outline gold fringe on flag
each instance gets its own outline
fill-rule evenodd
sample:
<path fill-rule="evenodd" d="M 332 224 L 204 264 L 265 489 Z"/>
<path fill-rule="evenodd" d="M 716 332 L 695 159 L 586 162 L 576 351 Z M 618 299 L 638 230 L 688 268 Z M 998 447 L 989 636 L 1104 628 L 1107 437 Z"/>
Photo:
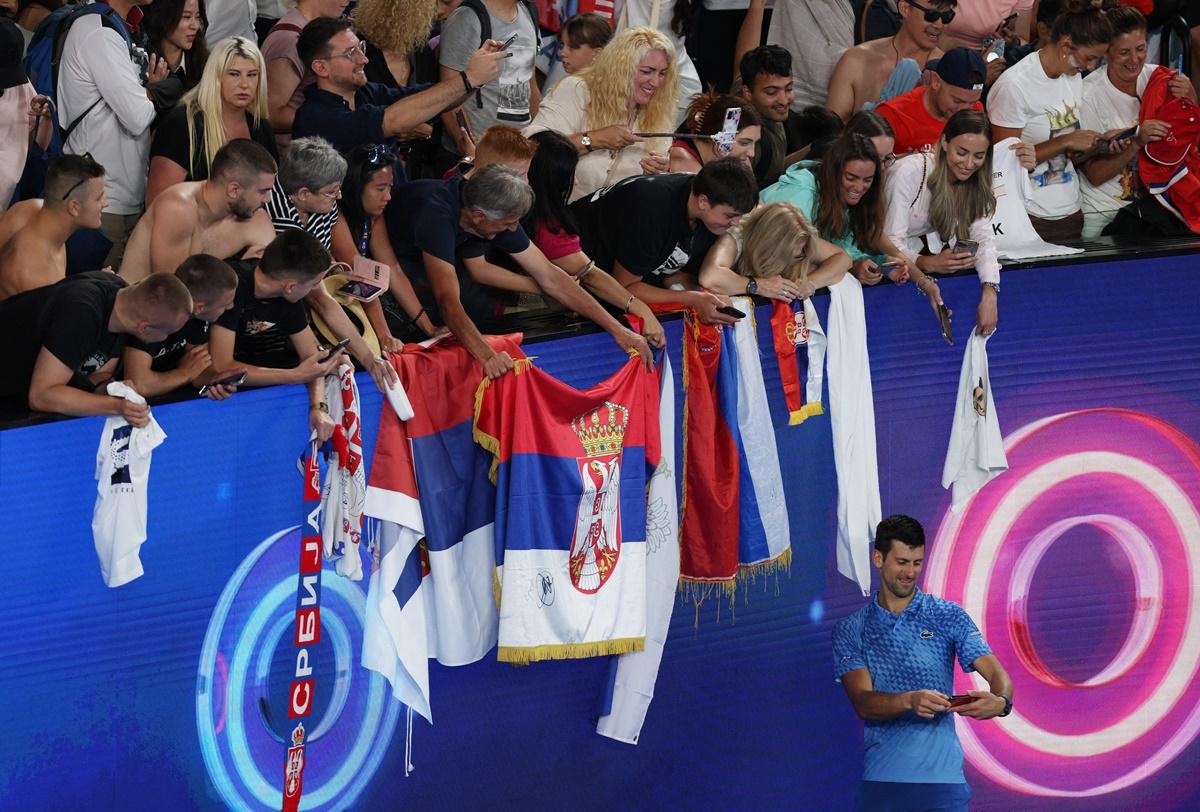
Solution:
<path fill-rule="evenodd" d="M 825 414 L 822 402 L 817 401 L 804 404 L 800 410 L 789 412 L 789 418 L 788 425 L 792 426 L 802 424 L 808 417 Z"/>
<path fill-rule="evenodd" d="M 498 469 L 500 449 L 499 439 L 479 430 L 478 421 L 484 395 L 492 380 L 485 376 L 481 381 L 476 390 L 474 400 L 472 437 L 474 441 L 491 454 L 492 458 L 489 470 L 489 480 L 496 485 Z M 519 375 L 532 368 L 534 357 L 522 357 L 514 360 L 513 374 Z"/>
<path fill-rule="evenodd" d="M 644 651 L 644 636 L 635 638 L 622 638 L 585 643 L 552 644 L 528 647 L 512 646 L 499 646 L 497 650 L 497 661 L 523 665 L 538 661 L 558 659 L 574 659 L 624 654 L 626 653 Z"/>

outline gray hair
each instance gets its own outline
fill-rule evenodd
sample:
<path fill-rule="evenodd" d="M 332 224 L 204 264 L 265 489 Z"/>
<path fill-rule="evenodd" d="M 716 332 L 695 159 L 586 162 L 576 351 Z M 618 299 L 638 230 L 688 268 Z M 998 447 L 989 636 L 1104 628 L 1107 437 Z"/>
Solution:
<path fill-rule="evenodd" d="M 480 211 L 489 219 L 496 220 L 514 217 L 523 217 L 533 208 L 534 194 L 532 187 L 511 168 L 499 163 L 476 169 L 463 184 L 463 202 L 466 207 Z"/>
<path fill-rule="evenodd" d="M 278 179 L 286 194 L 293 195 L 303 188 L 307 188 L 314 192 L 330 184 L 343 182 L 347 169 L 347 160 L 327 141 L 319 137 L 305 137 L 292 140 L 284 152 L 279 166 Z"/>

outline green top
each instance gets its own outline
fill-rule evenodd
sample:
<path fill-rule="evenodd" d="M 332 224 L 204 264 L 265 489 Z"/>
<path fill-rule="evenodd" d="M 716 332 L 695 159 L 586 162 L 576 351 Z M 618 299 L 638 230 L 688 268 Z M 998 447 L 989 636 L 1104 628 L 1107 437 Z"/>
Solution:
<path fill-rule="evenodd" d="M 818 199 L 817 182 L 813 169 L 819 162 L 805 160 L 796 163 L 789 167 L 779 181 L 763 190 L 760 194 L 762 202 L 789 202 L 796 206 L 811 223 L 815 223 Z M 862 251 L 856 244 L 853 232 L 850 232 L 841 239 L 832 239 L 826 234 L 819 235 L 845 251 L 853 261 L 865 258 L 881 263 L 886 257 Z"/>

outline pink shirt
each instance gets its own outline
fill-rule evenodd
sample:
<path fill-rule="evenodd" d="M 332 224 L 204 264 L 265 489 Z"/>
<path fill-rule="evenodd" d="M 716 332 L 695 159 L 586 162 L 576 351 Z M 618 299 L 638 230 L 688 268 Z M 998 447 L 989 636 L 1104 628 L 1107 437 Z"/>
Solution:
<path fill-rule="evenodd" d="M 549 261 L 554 261 L 581 251 L 580 240 L 578 236 L 569 234 L 565 231 L 554 232 L 544 224 L 538 223 L 531 236 L 533 242 Z"/>
<path fill-rule="evenodd" d="M 301 79 L 289 103 L 290 109 L 297 110 L 304 100 L 304 89 L 316 79 L 301 62 L 296 49 L 299 32 L 290 30 L 273 30 L 264 40 L 261 50 L 265 64 L 280 58 L 288 61 Z M 309 20 L 296 9 L 290 9 L 275 25 L 288 24 L 302 30 Z M 281 152 L 290 141 L 290 133 L 276 132 L 277 145 Z"/>

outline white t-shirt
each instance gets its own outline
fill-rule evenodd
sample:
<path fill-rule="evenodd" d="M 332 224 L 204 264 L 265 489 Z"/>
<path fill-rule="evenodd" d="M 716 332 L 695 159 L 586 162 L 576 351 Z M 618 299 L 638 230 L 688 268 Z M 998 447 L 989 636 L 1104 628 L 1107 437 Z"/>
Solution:
<path fill-rule="evenodd" d="M 993 125 L 1021 130 L 1021 140 L 1035 146 L 1058 136 L 1080 129 L 1079 114 L 1083 96 L 1083 81 L 1079 75 L 1062 75 L 1053 79 L 1046 75 L 1036 50 L 1004 72 L 992 87 L 987 104 L 989 119 Z M 1030 171 L 1031 193 L 1026 202 L 1030 215 L 1045 219 L 1061 219 L 1081 209 L 1081 193 L 1077 170 L 1064 152 L 1038 164 Z"/>
<path fill-rule="evenodd" d="M 1136 84 L 1136 96 L 1127 95 L 1116 88 L 1109 79 L 1107 69 L 1096 70 L 1084 79 L 1083 104 L 1080 114 L 1081 127 L 1102 133 L 1115 129 L 1132 127 L 1138 124 L 1140 101 L 1155 65 L 1145 64 Z M 1098 186 L 1093 186 L 1081 173 L 1082 205 L 1084 212 L 1114 212 L 1131 202 L 1137 185 L 1137 153 L 1119 174 Z"/>

